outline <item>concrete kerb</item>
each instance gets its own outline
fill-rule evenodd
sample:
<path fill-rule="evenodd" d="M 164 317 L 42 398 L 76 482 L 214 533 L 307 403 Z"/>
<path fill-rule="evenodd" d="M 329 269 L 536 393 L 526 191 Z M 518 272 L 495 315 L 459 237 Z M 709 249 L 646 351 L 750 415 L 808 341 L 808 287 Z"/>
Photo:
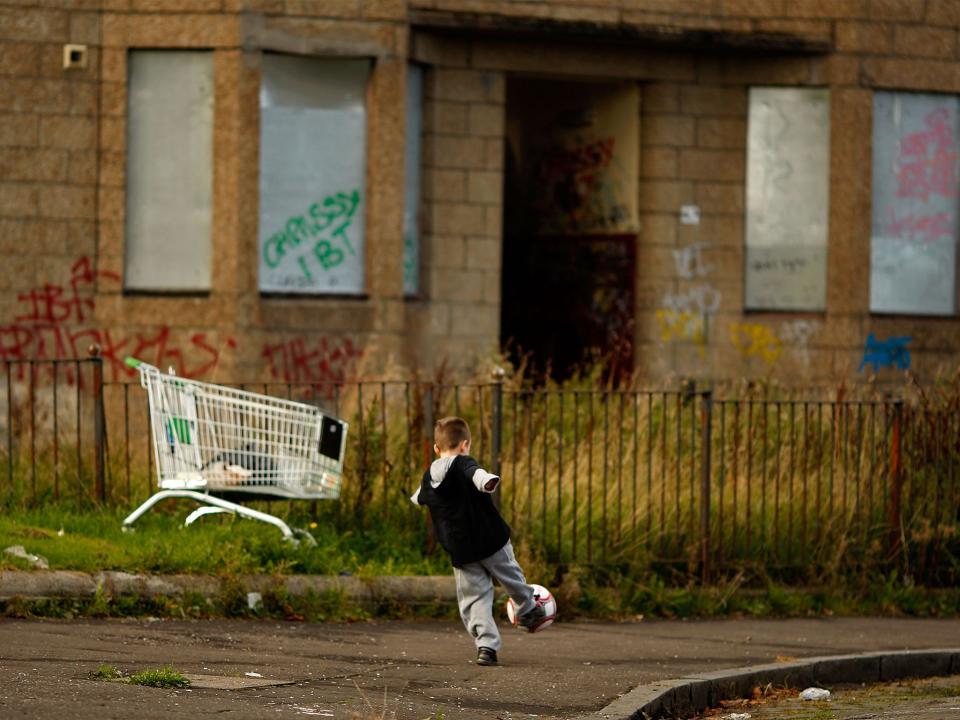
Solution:
<path fill-rule="evenodd" d="M 228 581 L 210 576 L 182 575 L 143 575 L 112 571 L 92 574 L 66 571 L 0 571 L 0 600 L 22 599 L 31 600 L 58 598 L 86 599 L 95 596 L 99 591 L 111 596 L 158 596 L 179 597 L 186 593 L 197 593 L 210 599 L 219 595 Z M 455 582 L 453 576 L 411 576 L 364 578 L 349 576 L 322 576 L 292 575 L 288 576 L 248 575 L 232 581 L 248 592 L 264 592 L 282 587 L 289 596 L 297 597 L 312 593 L 319 595 L 332 591 L 341 593 L 346 599 L 367 607 L 383 602 L 396 602 L 416 604 L 456 602 Z"/>
<path fill-rule="evenodd" d="M 638 720 L 679 717 L 694 714 L 718 705 L 723 700 L 750 697 L 754 688 L 770 684 L 782 687 L 833 686 L 852 683 L 873 683 L 960 673 L 960 650 L 953 648 L 940 650 L 896 651 L 810 658 L 797 661 L 709 672 L 640 686 L 618 698 L 598 712 L 582 716 L 578 720 Z"/>

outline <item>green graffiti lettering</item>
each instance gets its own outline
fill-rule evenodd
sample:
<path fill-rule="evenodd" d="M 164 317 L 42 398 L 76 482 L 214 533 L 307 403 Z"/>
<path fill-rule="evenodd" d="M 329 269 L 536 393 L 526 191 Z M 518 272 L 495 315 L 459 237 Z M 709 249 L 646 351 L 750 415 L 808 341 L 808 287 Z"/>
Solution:
<path fill-rule="evenodd" d="M 306 260 L 306 256 L 300 256 L 298 259 L 298 263 L 303 273 L 305 278 L 308 282 L 312 282 L 313 277 L 309 270 Z"/>
<path fill-rule="evenodd" d="M 269 268 L 275 268 L 280 262 L 285 254 L 285 233 L 281 232 L 273 235 L 264 243 L 263 254 L 264 260 Z"/>
<path fill-rule="evenodd" d="M 331 245 L 329 241 L 323 240 L 319 240 L 314 247 L 314 254 L 321 265 L 326 271 L 342 263 L 344 256 L 343 251 Z"/>

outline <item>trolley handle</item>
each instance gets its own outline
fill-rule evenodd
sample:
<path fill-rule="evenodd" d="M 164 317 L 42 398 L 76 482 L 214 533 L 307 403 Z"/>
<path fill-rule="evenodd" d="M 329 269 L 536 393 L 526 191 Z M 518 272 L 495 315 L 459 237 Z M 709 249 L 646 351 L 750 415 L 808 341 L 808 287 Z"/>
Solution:
<path fill-rule="evenodd" d="M 153 373 L 159 375 L 160 371 L 156 368 L 148 363 L 135 358 L 131 356 L 127 356 L 124 360 L 125 365 L 131 368 L 139 371 L 142 387 L 147 388 L 147 375 Z"/>

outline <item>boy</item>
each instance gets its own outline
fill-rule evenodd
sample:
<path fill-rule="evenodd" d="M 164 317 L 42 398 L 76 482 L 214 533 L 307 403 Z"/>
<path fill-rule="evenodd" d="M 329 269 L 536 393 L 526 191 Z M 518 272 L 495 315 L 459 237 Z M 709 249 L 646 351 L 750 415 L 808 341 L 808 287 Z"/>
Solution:
<path fill-rule="evenodd" d="M 434 451 L 439 456 L 424 474 L 420 486 L 411 498 L 413 503 L 428 506 L 439 542 L 450 555 L 454 569 L 460 613 L 467 631 L 474 639 L 478 649 L 477 664 L 485 666 L 496 665 L 501 638 L 493 616 L 494 590 L 492 579 L 496 579 L 506 590 L 518 608 L 518 624 L 527 628 L 535 626 L 545 615 L 515 558 L 510 538 L 510 529 L 497 510 L 491 496 L 499 484 L 501 478 L 482 469 L 470 455 L 471 436 L 467 422 L 460 417 L 446 417 L 436 422 Z"/>

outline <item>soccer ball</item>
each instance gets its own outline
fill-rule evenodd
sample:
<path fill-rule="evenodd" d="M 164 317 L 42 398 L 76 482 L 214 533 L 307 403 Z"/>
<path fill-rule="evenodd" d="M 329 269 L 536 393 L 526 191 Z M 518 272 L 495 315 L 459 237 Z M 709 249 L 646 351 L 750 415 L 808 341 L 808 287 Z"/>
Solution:
<path fill-rule="evenodd" d="M 539 632 L 552 625 L 557 616 L 557 603 L 551 592 L 541 585 L 532 584 L 536 601 L 545 610 L 545 616 L 538 624 L 528 630 L 531 633 Z M 506 604 L 506 611 L 510 623 L 516 626 L 521 627 L 518 623 L 518 617 L 517 608 L 512 598 L 508 598 Z"/>

